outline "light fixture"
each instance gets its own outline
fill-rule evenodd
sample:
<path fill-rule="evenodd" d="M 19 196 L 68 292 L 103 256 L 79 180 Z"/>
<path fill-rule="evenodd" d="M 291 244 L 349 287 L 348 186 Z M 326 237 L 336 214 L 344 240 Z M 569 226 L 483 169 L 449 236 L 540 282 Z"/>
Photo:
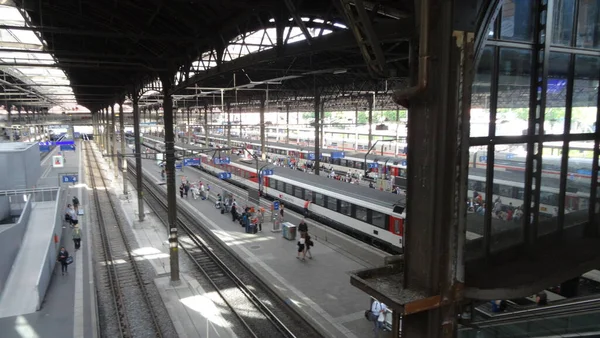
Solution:
<path fill-rule="evenodd" d="M 347 73 L 347 69 L 336 69 L 338 70 L 334 70 L 333 74 L 336 75 Z"/>

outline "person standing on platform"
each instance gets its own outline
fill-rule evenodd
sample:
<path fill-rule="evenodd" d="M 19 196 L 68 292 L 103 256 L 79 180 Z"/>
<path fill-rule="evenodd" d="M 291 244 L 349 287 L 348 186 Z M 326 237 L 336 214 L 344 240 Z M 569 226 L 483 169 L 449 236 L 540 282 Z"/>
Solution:
<path fill-rule="evenodd" d="M 373 330 L 375 338 L 379 338 L 379 332 L 383 329 L 384 325 L 385 317 L 385 313 L 388 307 L 383 303 L 379 302 L 378 300 L 374 300 L 371 306 L 372 319 L 374 323 L 374 327 Z"/>
<path fill-rule="evenodd" d="M 305 237 L 307 235 L 308 227 L 306 221 L 305 223 L 305 219 L 302 219 L 298 227 L 298 231 L 300 232 L 301 237 Z"/>
<path fill-rule="evenodd" d="M 190 185 L 189 181 L 186 181 L 185 185 L 184 186 L 184 194 L 187 199 L 188 195 L 190 189 Z"/>
<path fill-rule="evenodd" d="M 297 252 L 297 259 L 305 260 L 304 256 L 301 259 L 301 255 L 304 255 L 305 249 L 305 246 L 306 240 L 303 234 L 302 234 L 297 243 L 298 247 Z"/>
<path fill-rule="evenodd" d="M 73 211 L 71 214 L 71 228 L 76 227 L 78 224 L 78 217 L 77 212 Z"/>
<path fill-rule="evenodd" d="M 303 258 L 304 259 L 308 253 L 309 259 L 312 259 L 312 255 L 310 251 L 310 249 L 314 244 L 314 243 L 311 238 L 311 236 L 307 233 L 306 232 L 305 239 L 305 249 L 304 253 Z"/>
<path fill-rule="evenodd" d="M 231 210 L 232 220 L 234 222 L 236 221 L 238 216 L 237 215 L 237 205 L 235 201 L 236 200 L 234 200 L 231 206 Z"/>
<path fill-rule="evenodd" d="M 310 200 L 309 202 L 309 200 L 305 200 L 304 207 L 304 216 L 307 217 L 309 213 Z"/>
<path fill-rule="evenodd" d="M 284 219 L 284 205 L 282 201 L 280 204 L 280 212 L 281 220 L 283 223 Z"/>
<path fill-rule="evenodd" d="M 80 205 L 78 198 L 75 196 L 74 195 L 72 201 L 75 212 L 78 213 L 79 203 Z"/>
<path fill-rule="evenodd" d="M 58 255 L 57 262 L 60 262 L 61 264 L 61 272 L 63 276 L 66 272 L 68 275 L 68 268 L 67 270 L 68 265 L 67 263 L 67 259 L 69 256 L 69 254 L 64 247 L 61 247 L 61 248 Z"/>
<path fill-rule="evenodd" d="M 180 196 L 182 199 L 184 195 L 184 192 L 185 184 L 182 182 L 179 188 Z"/>
<path fill-rule="evenodd" d="M 81 239 L 81 231 L 79 227 L 77 226 L 76 225 L 73 231 L 72 236 L 74 243 L 75 250 L 79 250 L 80 249 Z"/>

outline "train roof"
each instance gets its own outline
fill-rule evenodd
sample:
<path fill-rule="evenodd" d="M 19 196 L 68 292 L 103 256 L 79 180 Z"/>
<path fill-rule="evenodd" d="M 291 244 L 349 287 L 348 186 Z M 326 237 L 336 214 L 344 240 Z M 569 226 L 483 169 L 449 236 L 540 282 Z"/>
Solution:
<path fill-rule="evenodd" d="M 272 166 L 268 168 L 274 170 L 273 178 L 277 179 L 280 178 L 291 180 L 312 187 L 316 187 L 355 199 L 365 201 L 369 203 L 378 205 L 382 207 L 391 208 L 395 205 L 406 206 L 406 199 L 404 195 L 399 195 L 349 183 L 339 181 L 323 176 L 319 176 L 312 174 L 308 174 L 301 171 L 283 167 Z M 255 166 L 249 164 L 247 160 L 235 159 L 234 162 L 249 168 L 255 168 Z M 259 162 L 260 168 L 267 163 Z"/>

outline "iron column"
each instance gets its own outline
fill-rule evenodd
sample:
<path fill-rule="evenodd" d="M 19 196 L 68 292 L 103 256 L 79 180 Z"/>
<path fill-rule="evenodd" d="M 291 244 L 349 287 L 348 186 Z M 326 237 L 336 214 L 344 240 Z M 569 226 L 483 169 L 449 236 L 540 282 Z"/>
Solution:
<path fill-rule="evenodd" d="M 127 179 L 126 180 L 127 172 L 127 164 L 125 155 L 126 153 L 126 144 L 124 128 L 124 117 L 123 108 L 124 98 L 120 98 L 119 105 L 119 123 L 120 127 L 119 130 L 121 145 L 121 165 L 123 184 L 123 194 L 126 195 L 128 194 Z"/>
<path fill-rule="evenodd" d="M 176 283 L 180 281 L 179 273 L 179 269 L 177 227 L 176 177 L 175 166 L 175 147 L 174 138 L 175 140 L 173 121 L 173 104 L 172 97 L 170 93 L 174 80 L 172 74 L 161 74 L 160 78 L 163 86 L 163 107 L 164 111 L 163 116 L 165 132 L 165 144 L 166 162 L 165 167 L 167 175 L 167 194 L 168 216 L 170 265 L 171 282 Z"/>
<path fill-rule="evenodd" d="M 205 147 L 209 147 L 209 139 L 208 134 L 209 136 L 208 127 L 208 105 L 205 104 L 204 124 L 205 140 Z"/>
<path fill-rule="evenodd" d="M 260 103 L 260 133 L 261 153 L 261 157 L 264 162 L 266 159 L 266 152 L 267 154 L 266 148 L 265 127 L 265 98 L 261 96 Z"/>
<path fill-rule="evenodd" d="M 373 113 L 373 99 L 371 96 L 367 96 L 368 110 L 368 149 L 371 149 L 372 143 L 372 133 Z"/>
<path fill-rule="evenodd" d="M 118 174 L 118 167 L 116 164 L 117 160 L 115 159 L 116 151 L 115 125 L 115 119 L 114 104 L 111 104 L 110 109 L 111 107 L 111 113 L 110 128 L 108 132 L 110 135 L 111 142 L 110 145 L 111 152 L 110 150 L 110 162 L 112 163 L 115 174 L 115 178 Z"/>
<path fill-rule="evenodd" d="M 289 131 L 290 117 L 290 106 L 289 102 L 287 102 L 285 103 L 286 111 L 286 143 L 289 143 L 289 135 L 290 129 Z"/>
<path fill-rule="evenodd" d="M 105 148 L 106 156 L 110 156 L 110 148 L 109 129 L 109 111 L 108 107 L 109 106 L 105 107 L 105 112 L 104 116 L 105 118 L 104 123 L 105 121 L 104 128 Z"/>
<path fill-rule="evenodd" d="M 319 176 L 320 168 L 320 139 L 319 141 L 320 135 L 320 119 L 321 113 L 319 109 L 323 107 L 321 103 L 320 92 L 315 88 L 314 102 L 315 120 L 315 140 L 314 161 L 314 165 L 315 175 Z"/>
<path fill-rule="evenodd" d="M 132 93 L 134 134 L 135 146 L 136 174 L 136 180 L 138 199 L 138 218 L 140 222 L 143 222 L 145 217 L 144 211 L 143 192 L 142 178 L 143 173 L 142 170 L 142 166 L 140 130 L 139 106 L 138 104 L 139 100 L 137 88 L 133 89 Z"/>
<path fill-rule="evenodd" d="M 227 104 L 227 147 L 231 148 L 231 105 L 229 101 Z"/>

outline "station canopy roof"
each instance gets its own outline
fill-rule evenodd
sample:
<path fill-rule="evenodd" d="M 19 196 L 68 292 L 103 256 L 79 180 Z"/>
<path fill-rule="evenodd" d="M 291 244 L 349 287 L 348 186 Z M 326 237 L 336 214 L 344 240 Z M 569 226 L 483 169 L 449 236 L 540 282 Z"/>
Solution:
<path fill-rule="evenodd" d="M 0 28 L 0 67 L 3 76 L 0 82 L 4 89 L 0 100 L 0 104 L 7 104 L 12 106 L 31 107 L 44 107 L 56 110 L 80 111 L 81 106 L 77 108 L 75 96 L 71 87 L 71 82 L 62 69 L 58 67 L 57 61 L 51 53 L 46 52 L 46 42 L 41 39 L 39 34 L 31 30 L 9 29 Z M 10 0 L 0 1 L 0 26 L 5 27 L 27 27 L 29 20 L 27 14 L 14 7 Z"/>

